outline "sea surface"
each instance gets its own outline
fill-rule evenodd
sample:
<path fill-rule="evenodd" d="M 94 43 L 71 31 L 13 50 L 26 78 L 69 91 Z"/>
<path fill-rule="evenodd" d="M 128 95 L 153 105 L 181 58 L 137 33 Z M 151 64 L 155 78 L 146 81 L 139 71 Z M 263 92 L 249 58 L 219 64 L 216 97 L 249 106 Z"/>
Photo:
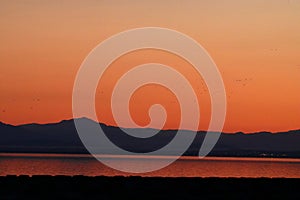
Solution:
<path fill-rule="evenodd" d="M 93 157 L 89 155 L 75 154 L 24 154 L 0 153 L 0 176 L 13 175 L 67 175 L 72 176 L 76 175 L 93 176 L 129 176 L 172 177 L 250 177 L 255 178 L 259 177 L 278 178 L 300 178 L 300 159 L 280 158 L 244 158 L 222 157 L 206 157 L 201 159 L 196 157 L 182 157 L 170 165 L 157 171 L 139 174 L 121 172 L 110 168 L 103 164 Z M 140 156 L 124 156 L 96 155 L 104 159 L 108 159 L 112 162 L 116 162 L 120 165 L 124 164 L 139 165 L 147 165 L 161 162 L 165 159 L 169 159 L 172 157 L 162 156 L 154 156 L 150 157 Z"/>

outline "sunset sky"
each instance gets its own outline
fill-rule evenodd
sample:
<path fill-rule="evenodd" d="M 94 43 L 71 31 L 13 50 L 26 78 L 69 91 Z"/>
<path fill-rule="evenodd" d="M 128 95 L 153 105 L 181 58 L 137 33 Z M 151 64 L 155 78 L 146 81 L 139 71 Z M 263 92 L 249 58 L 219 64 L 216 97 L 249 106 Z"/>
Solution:
<path fill-rule="evenodd" d="M 220 1 L 216 0 L 194 1 L 129 1 L 123 0 L 117 1 L 57 1 L 25 1 L 1 0 L 0 8 L 0 121 L 15 125 L 27 123 L 48 123 L 72 118 L 72 90 L 77 71 L 85 58 L 94 47 L 107 38 L 122 31 L 134 28 L 154 26 L 177 30 L 192 37 L 206 49 L 216 63 L 223 78 L 227 95 L 227 114 L 224 132 L 282 131 L 300 128 L 300 0 L 260 0 L 244 1 L 236 0 Z M 114 84 L 123 73 L 134 66 L 145 63 L 156 62 L 174 67 L 191 81 L 199 99 L 201 111 L 201 118 L 199 129 L 205 129 L 210 119 L 210 104 L 209 95 L 205 84 L 196 84 L 201 78 L 196 76 L 191 66 L 183 59 L 170 53 L 154 50 L 142 50 L 129 53 L 117 59 L 111 66 L 99 83 L 96 98 L 96 105 L 99 121 L 111 125 L 115 125 L 110 109 L 110 95 Z M 146 112 L 151 104 L 158 103 L 165 105 L 169 115 L 165 128 L 177 128 L 180 117 L 178 103 L 173 94 L 160 86 L 148 85 L 136 92 L 132 98 L 130 106 L 134 120 L 142 126 L 150 122 Z"/>

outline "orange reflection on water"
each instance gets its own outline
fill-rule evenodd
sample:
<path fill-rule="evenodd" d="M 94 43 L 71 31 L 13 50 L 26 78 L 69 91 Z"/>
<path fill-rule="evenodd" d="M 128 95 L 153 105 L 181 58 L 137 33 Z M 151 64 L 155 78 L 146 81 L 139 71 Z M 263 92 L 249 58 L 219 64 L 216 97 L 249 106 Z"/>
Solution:
<path fill-rule="evenodd" d="M 148 173 L 138 174 L 133 174 L 121 172 L 110 168 L 99 162 L 94 158 L 89 155 L 49 154 L 0 154 L 0 176 L 11 175 L 67 175 L 71 176 L 75 175 L 94 176 L 125 176 L 136 175 L 142 176 L 177 177 L 262 177 L 271 177 L 300 178 L 300 159 L 276 158 L 242 158 L 208 157 L 201 159 L 194 157 L 183 157 L 167 167 L 160 170 Z M 133 157 L 125 156 L 97 155 L 104 159 L 109 159 L 113 162 L 118 162 L 119 165 L 125 164 L 128 165 L 150 165 L 159 162 L 163 159 L 169 159 L 172 157 L 162 156 L 155 156 L 149 157 L 135 156 Z"/>

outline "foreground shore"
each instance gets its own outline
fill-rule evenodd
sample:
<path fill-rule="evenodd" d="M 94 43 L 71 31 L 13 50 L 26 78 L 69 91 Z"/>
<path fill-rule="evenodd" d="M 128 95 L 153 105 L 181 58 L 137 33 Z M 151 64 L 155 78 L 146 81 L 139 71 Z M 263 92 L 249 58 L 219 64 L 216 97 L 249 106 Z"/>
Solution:
<path fill-rule="evenodd" d="M 276 198 L 285 199 L 300 199 L 300 191 L 299 189 L 300 179 L 276 179 L 264 178 L 256 179 L 234 178 L 174 178 L 152 177 L 147 178 L 143 177 L 108 177 L 62 176 L 6 176 L 0 178 L 0 200 L 17 199 L 52 199 L 56 198 L 63 199 L 109 199 L 113 198 L 132 199 L 168 199 L 172 198 L 181 199 L 209 199 L 213 198 L 222 199 L 226 197 L 236 199 L 251 199 L 255 198 L 266 199 L 272 199 Z"/>

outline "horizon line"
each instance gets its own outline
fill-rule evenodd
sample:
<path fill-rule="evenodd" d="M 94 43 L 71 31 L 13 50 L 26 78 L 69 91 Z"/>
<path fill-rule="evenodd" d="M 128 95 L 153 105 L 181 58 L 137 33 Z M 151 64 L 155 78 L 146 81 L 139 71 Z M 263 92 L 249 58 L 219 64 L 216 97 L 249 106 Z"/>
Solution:
<path fill-rule="evenodd" d="M 87 117 L 81 117 L 79 118 L 75 118 L 63 119 L 55 122 L 41 123 L 34 122 L 28 123 L 23 123 L 15 125 L 8 123 L 6 123 L 0 120 L 0 125 L 1 123 L 3 124 L 15 127 L 17 127 L 29 125 L 48 125 L 57 124 L 61 123 L 65 121 L 72 121 L 76 120 L 85 119 L 89 120 L 95 123 L 98 123 L 104 125 L 108 127 L 120 128 L 129 129 L 149 129 L 167 131 L 176 131 L 181 130 L 181 131 L 200 132 L 209 132 L 206 130 L 200 130 L 180 129 L 171 129 L 173 128 L 167 129 L 160 129 L 148 127 L 143 128 L 137 127 L 121 127 L 114 125 L 107 124 L 102 122 L 93 120 Z M 225 134 L 244 134 L 249 135 L 254 134 L 265 133 L 274 134 L 285 133 L 295 131 L 300 131 L 300 128 L 296 129 L 290 129 L 282 131 L 274 131 L 276 132 L 271 131 L 267 131 L 263 130 L 251 132 L 238 131 L 232 132 L 225 132 L 223 131 L 220 133 Z M 216 131 L 209 131 L 212 132 L 218 132 Z"/>

